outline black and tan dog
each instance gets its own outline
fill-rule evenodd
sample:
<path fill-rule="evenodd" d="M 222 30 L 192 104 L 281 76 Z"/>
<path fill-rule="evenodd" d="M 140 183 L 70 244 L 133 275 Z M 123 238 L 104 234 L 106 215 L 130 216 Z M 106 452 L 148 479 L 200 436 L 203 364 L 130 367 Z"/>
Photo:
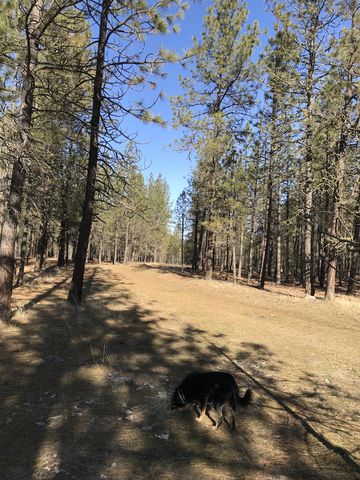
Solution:
<path fill-rule="evenodd" d="M 246 390 L 244 397 L 240 397 L 239 393 L 239 389 L 234 378 L 231 374 L 224 372 L 206 372 L 204 373 L 193 373 L 187 376 L 175 390 L 172 397 L 170 407 L 172 410 L 189 405 L 193 407 L 197 414 L 197 420 L 201 421 L 205 415 L 210 419 L 213 425 L 213 429 L 217 429 L 224 420 L 232 430 L 235 426 L 235 412 L 237 406 L 247 406 L 251 400 L 252 394 L 251 389 Z M 229 407 L 231 415 L 230 424 L 224 415 L 224 407 Z M 216 410 L 218 417 L 217 423 L 210 415 L 209 412 L 212 407 Z"/>

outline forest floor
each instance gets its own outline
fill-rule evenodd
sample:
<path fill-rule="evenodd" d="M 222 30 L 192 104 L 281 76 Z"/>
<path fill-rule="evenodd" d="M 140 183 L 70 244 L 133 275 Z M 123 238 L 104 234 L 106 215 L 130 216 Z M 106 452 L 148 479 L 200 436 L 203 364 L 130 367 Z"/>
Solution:
<path fill-rule="evenodd" d="M 117 265 L 87 265 L 83 305 L 77 309 L 65 303 L 71 271 L 51 269 L 41 276 L 29 275 L 25 285 L 14 289 L 14 305 L 17 310 L 10 325 L 0 324 L 0 480 L 93 480 L 97 479 L 220 480 L 360 480 L 360 352 L 359 345 L 360 299 L 343 297 L 333 304 L 303 298 L 294 287 L 271 287 L 269 291 L 217 281 L 209 282 L 177 274 L 160 265 Z M 215 433 L 206 417 L 199 425 L 190 410 L 167 411 L 167 398 L 173 387 L 191 370 L 219 369 L 231 372 L 235 376 L 242 394 L 249 385 L 255 390 L 253 404 L 237 414 L 237 430 L 229 431 L 225 424 Z"/>

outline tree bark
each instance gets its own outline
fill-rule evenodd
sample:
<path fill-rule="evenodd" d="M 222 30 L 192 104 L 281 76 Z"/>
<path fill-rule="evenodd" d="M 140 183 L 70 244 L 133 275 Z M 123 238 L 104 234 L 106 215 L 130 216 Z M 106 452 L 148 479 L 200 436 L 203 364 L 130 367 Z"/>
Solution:
<path fill-rule="evenodd" d="M 23 230 L 21 239 L 20 256 L 20 262 L 18 276 L 17 281 L 17 285 L 22 285 L 24 277 L 25 265 L 27 257 L 28 243 L 28 217 L 27 212 L 25 212 Z"/>
<path fill-rule="evenodd" d="M 81 303 L 87 250 L 90 234 L 94 207 L 94 203 L 96 187 L 96 177 L 99 147 L 99 140 L 100 118 L 102 102 L 103 76 L 105 57 L 107 30 L 109 8 L 112 0 L 103 0 L 102 4 L 100 21 L 98 46 L 96 58 L 96 68 L 93 89 L 92 115 L 91 120 L 90 144 L 85 196 L 80 227 L 73 273 L 72 279 L 68 296 L 68 301 L 76 306 Z"/>

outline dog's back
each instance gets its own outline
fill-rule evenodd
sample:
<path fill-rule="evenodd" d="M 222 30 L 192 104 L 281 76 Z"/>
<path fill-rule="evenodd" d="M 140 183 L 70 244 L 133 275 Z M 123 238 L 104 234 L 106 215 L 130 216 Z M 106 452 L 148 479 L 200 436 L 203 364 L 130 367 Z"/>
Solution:
<path fill-rule="evenodd" d="M 199 401 L 205 396 L 211 397 L 211 402 L 214 396 L 220 396 L 222 391 L 224 393 L 229 393 L 234 391 L 238 392 L 238 387 L 233 376 L 231 374 L 224 372 L 209 372 L 199 373 L 195 372 L 188 375 L 183 381 L 180 386 L 186 397 L 190 400 L 195 401 Z"/>

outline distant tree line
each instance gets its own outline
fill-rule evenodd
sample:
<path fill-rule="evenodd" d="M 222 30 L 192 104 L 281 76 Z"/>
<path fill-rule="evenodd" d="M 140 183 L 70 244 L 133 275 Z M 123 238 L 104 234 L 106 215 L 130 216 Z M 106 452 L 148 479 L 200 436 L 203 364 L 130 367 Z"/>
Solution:
<path fill-rule="evenodd" d="M 316 288 L 326 289 L 326 300 L 334 299 L 336 284 L 352 295 L 359 283 L 360 219 L 359 109 L 360 14 L 358 1 L 326 2 L 321 0 L 266 3 L 275 17 L 274 32 L 256 62 L 254 52 L 259 42 L 259 28 L 256 22 L 250 26 L 247 21 L 247 10 L 244 2 L 215 0 L 205 16 L 202 36 L 194 44 L 194 56 L 190 75 L 180 79 L 185 94 L 173 98 L 174 122 L 185 133 L 177 148 L 195 152 L 197 163 L 181 200 L 187 218 L 186 259 L 195 271 L 201 269 L 210 280 L 215 270 L 232 274 L 234 281 L 241 278 L 250 284 L 256 282 L 261 289 L 269 278 L 279 284 L 287 282 L 303 285 L 307 295 L 313 296 Z"/>
<path fill-rule="evenodd" d="M 154 52 L 149 37 L 176 30 L 187 6 L 179 0 L 99 0 L 4 0 L 0 10 L 0 314 L 10 319 L 12 286 L 23 281 L 25 265 L 31 255 L 36 257 L 36 271 L 43 269 L 47 255 L 55 255 L 60 267 L 73 260 L 74 266 L 68 302 L 81 303 L 85 261 L 167 261 L 175 263 L 190 261 L 194 270 L 202 270 L 208 280 L 216 269 L 264 287 L 266 279 L 303 284 L 306 294 L 312 296 L 317 288 L 325 288 L 328 301 L 334 298 L 336 284 L 353 294 L 358 284 L 360 240 L 359 107 L 359 6 L 357 0 L 266 2 L 274 17 L 274 27 L 260 53 L 260 28 L 257 22 L 249 25 L 246 4 L 241 0 L 214 0 L 204 19 L 203 33 L 181 59 L 163 47 Z M 135 133 L 125 127 L 128 116 L 164 126 L 164 121 L 151 110 L 159 97 L 156 80 L 164 75 L 164 65 L 176 61 L 189 62 L 190 68 L 180 81 L 184 94 L 173 98 L 174 124 L 185 133 L 177 148 L 195 153 L 197 164 L 176 209 L 177 224 L 171 233 L 168 228 L 170 212 L 168 187 L 163 178 L 142 177 Z"/>

